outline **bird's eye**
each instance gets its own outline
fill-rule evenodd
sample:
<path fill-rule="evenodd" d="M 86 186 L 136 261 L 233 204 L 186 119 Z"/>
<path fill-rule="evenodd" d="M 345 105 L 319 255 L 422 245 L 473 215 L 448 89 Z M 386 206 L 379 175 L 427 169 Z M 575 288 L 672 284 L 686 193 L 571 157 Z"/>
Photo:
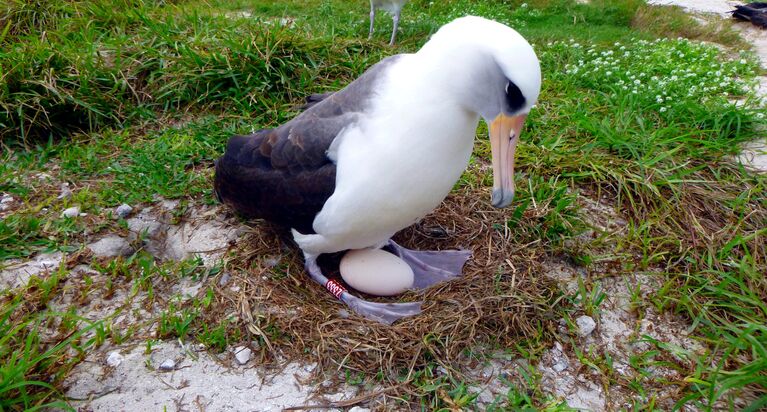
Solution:
<path fill-rule="evenodd" d="M 505 89 L 506 99 L 510 112 L 515 112 L 521 109 L 525 106 L 526 101 L 524 96 L 519 88 L 513 82 L 509 81 L 507 84 Z"/>

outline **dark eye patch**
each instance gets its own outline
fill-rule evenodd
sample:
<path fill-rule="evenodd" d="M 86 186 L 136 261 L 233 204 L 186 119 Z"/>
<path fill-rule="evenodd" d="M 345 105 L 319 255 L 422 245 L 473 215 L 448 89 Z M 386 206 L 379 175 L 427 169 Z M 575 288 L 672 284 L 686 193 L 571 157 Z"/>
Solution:
<path fill-rule="evenodd" d="M 526 101 L 524 96 L 518 87 L 512 82 L 510 80 L 506 87 L 506 100 L 509 107 L 510 112 L 515 112 L 521 109 L 525 106 Z"/>

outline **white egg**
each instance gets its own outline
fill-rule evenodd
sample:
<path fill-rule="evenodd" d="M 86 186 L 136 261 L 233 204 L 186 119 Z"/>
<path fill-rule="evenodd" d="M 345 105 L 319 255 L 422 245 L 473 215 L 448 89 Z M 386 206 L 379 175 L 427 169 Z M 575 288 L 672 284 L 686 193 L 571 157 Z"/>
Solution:
<path fill-rule="evenodd" d="M 351 250 L 345 254 L 340 263 L 340 272 L 343 279 L 347 284 L 359 291 L 378 296 L 392 296 L 402 293 L 413 286 L 414 276 L 412 269 L 402 260 L 391 253 L 378 249 L 360 249 L 358 250 Z"/>

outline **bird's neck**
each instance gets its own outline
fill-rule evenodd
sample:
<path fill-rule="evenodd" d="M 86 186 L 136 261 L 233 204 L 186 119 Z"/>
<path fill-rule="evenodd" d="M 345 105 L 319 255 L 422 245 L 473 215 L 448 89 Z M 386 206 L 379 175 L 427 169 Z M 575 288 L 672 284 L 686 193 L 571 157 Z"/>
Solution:
<path fill-rule="evenodd" d="M 496 102 L 498 94 L 497 89 L 502 88 L 505 82 L 503 75 L 487 51 L 469 44 L 460 44 L 453 47 L 445 47 L 438 44 L 439 47 L 425 47 L 413 56 L 413 66 L 417 68 L 412 71 L 411 75 L 424 91 L 423 96 L 438 96 L 478 116 L 485 116 L 485 112 L 492 112 L 493 108 L 500 107 L 500 102 Z"/>

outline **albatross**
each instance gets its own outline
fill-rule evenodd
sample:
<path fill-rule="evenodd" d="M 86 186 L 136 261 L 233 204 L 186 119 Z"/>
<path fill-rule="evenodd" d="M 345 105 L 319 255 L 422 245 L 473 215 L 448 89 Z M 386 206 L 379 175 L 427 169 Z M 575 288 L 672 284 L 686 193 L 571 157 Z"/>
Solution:
<path fill-rule="evenodd" d="M 538 98 L 541 85 L 540 65 L 532 46 L 516 31 L 500 23 L 472 16 L 459 18 L 441 27 L 417 53 L 386 57 L 338 92 L 310 96 L 303 112 L 281 126 L 230 138 L 224 155 L 216 161 L 214 187 L 217 198 L 245 217 L 266 219 L 292 229 L 293 239 L 302 251 L 309 276 L 360 315 L 386 324 L 419 313 L 421 302 L 381 303 L 363 300 L 323 274 L 316 261 L 319 255 L 354 249 L 385 248 L 401 258 L 414 270 L 416 289 L 422 289 L 459 275 L 470 251 L 411 251 L 390 240 L 396 232 L 417 222 L 443 201 L 468 164 L 479 120 L 487 122 L 491 143 L 493 182 L 491 205 L 501 209 L 513 201 L 515 153 L 525 119 Z"/>
<path fill-rule="evenodd" d="M 376 9 L 382 9 L 391 14 L 393 22 L 393 29 L 389 44 L 391 46 L 394 44 L 399 23 L 401 10 L 408 0 L 370 0 L 370 24 L 368 40 L 372 39 L 374 28 L 374 24 Z"/>

